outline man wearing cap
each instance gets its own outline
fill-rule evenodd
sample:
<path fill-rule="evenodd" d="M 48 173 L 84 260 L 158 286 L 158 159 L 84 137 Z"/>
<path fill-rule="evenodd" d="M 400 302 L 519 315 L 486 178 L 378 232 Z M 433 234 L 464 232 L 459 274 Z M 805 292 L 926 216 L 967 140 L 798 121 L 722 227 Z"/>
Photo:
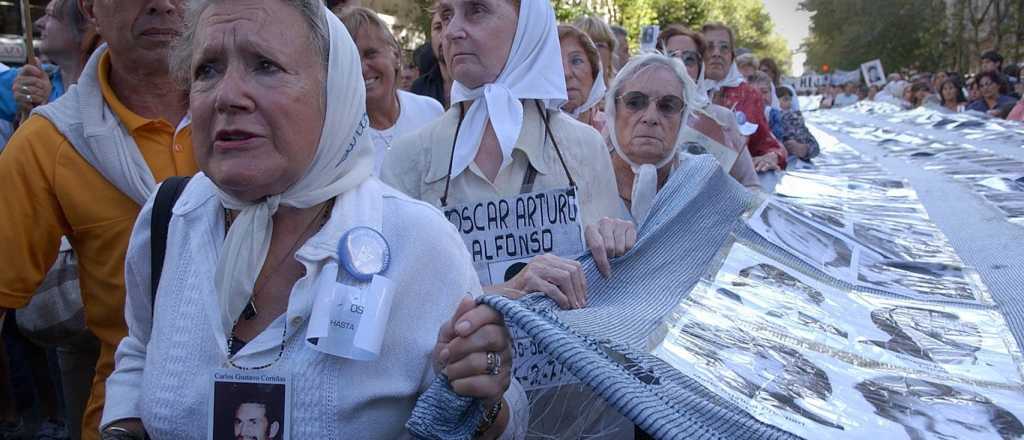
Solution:
<path fill-rule="evenodd" d="M 741 126 L 745 123 L 756 125 L 748 140 L 748 147 L 754 160 L 755 169 L 759 172 L 765 172 L 785 169 L 787 152 L 780 142 L 773 136 L 763 110 L 765 105 L 758 91 L 745 81 L 734 62 L 735 54 L 734 36 L 732 29 L 722 23 L 708 23 L 701 29 L 706 43 L 704 57 L 706 69 L 705 78 L 700 87 L 713 95 L 715 104 L 732 109 L 736 112 Z"/>
<path fill-rule="evenodd" d="M 15 309 L 26 306 L 57 256 L 61 236 L 67 236 L 79 258 L 78 269 L 87 325 L 101 342 L 101 352 L 83 425 L 83 439 L 99 439 L 98 425 L 104 401 L 104 384 L 113 367 L 115 349 L 127 332 L 124 320 L 125 285 L 124 260 L 129 237 L 139 210 L 159 182 L 173 175 L 190 175 L 196 172 L 187 117 L 186 96 L 172 80 L 167 60 L 172 41 L 181 33 L 185 0 L 82 0 L 83 12 L 107 44 L 96 51 L 89 60 L 76 86 L 54 103 L 37 109 L 12 137 L 0 160 L 0 204 L 8 214 L 0 225 L 0 266 L 0 307 Z"/>

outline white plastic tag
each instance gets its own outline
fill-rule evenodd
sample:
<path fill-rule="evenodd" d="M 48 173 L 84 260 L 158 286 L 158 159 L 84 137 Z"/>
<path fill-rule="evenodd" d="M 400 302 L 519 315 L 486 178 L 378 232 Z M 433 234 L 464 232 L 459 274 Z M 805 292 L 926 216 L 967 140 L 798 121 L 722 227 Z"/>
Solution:
<path fill-rule="evenodd" d="M 368 286 L 350 286 L 337 282 L 338 265 L 333 263 L 326 266 L 316 286 L 316 295 L 306 336 L 307 343 L 317 351 L 340 357 L 362 361 L 374 360 L 379 355 L 389 318 L 394 293 L 391 287 L 391 281 L 386 277 L 375 275 Z"/>

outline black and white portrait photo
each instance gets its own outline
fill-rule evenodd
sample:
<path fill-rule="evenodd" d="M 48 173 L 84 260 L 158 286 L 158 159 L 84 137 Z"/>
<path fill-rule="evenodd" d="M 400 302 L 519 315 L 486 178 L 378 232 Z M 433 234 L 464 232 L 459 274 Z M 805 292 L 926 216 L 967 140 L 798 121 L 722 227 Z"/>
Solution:
<path fill-rule="evenodd" d="M 278 383 L 260 383 L 219 381 L 214 384 L 214 401 L 212 419 L 212 440 L 287 440 L 287 425 L 285 404 L 286 400 L 286 385 Z"/>
<path fill-rule="evenodd" d="M 926 380 L 902 376 L 889 375 L 867 379 L 854 386 L 874 408 L 875 414 L 902 426 L 911 440 L 950 440 L 954 439 L 991 440 L 1008 440 L 1024 438 L 1024 426 L 1016 416 L 990 399 L 975 392 Z"/>
<path fill-rule="evenodd" d="M 880 60 L 875 60 L 868 62 L 861 65 L 861 70 L 866 83 L 870 86 L 881 86 L 886 84 L 885 74 Z"/>

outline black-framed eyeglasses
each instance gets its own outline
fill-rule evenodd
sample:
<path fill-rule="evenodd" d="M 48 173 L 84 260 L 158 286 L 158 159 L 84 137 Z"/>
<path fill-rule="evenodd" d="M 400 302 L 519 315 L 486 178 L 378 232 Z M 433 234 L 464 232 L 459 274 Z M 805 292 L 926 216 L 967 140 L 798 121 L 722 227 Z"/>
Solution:
<path fill-rule="evenodd" d="M 659 113 L 665 116 L 674 116 L 680 114 L 685 108 L 685 102 L 681 97 L 673 95 L 665 95 L 653 100 Z M 653 98 L 642 92 L 635 91 L 620 95 L 617 99 L 625 105 L 625 108 L 631 112 L 642 112 L 649 108 Z"/>
<path fill-rule="evenodd" d="M 683 51 L 672 51 L 669 55 L 672 57 L 680 59 L 686 67 L 693 67 L 699 65 L 702 61 L 702 56 L 698 52 L 691 50 L 687 50 Z"/>

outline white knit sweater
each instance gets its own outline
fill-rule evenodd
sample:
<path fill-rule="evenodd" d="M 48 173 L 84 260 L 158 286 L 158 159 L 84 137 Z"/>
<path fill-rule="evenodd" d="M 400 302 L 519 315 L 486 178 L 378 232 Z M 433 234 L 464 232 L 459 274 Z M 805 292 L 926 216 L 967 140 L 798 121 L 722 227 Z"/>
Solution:
<path fill-rule="evenodd" d="M 391 279 L 396 293 L 381 353 L 377 361 L 357 362 L 320 353 L 307 346 L 305 335 L 315 293 L 310 286 L 327 263 L 337 263 L 336 245 L 349 226 L 345 204 L 337 203 L 327 224 L 295 254 L 308 273 L 293 287 L 287 312 L 244 347 L 233 360 L 240 366 L 259 366 L 274 360 L 279 352 L 283 327 L 288 323 L 284 355 L 272 368 L 292 375 L 291 439 L 388 439 L 408 436 L 403 427 L 417 398 L 435 375 L 429 359 L 441 324 L 449 319 L 461 297 L 480 294 L 480 287 L 469 256 L 454 228 L 431 205 L 411 200 L 373 178 L 356 189 L 365 197 L 383 197 L 383 234 L 390 245 L 392 261 L 384 275 Z M 131 239 L 126 260 L 127 305 L 125 314 L 130 332 L 117 349 L 115 370 L 108 380 L 102 426 L 127 418 L 141 418 L 153 439 L 207 439 L 213 370 L 225 367 L 226 353 L 213 328 L 220 323 L 214 284 L 215 265 L 224 239 L 223 211 L 211 181 L 201 173 L 191 181 L 173 211 L 163 274 L 156 302 L 155 318 L 150 318 L 150 229 L 152 198 L 141 211 Z M 505 396 L 514 411 L 505 438 L 522 438 L 529 415 L 524 393 L 516 382 Z"/>

